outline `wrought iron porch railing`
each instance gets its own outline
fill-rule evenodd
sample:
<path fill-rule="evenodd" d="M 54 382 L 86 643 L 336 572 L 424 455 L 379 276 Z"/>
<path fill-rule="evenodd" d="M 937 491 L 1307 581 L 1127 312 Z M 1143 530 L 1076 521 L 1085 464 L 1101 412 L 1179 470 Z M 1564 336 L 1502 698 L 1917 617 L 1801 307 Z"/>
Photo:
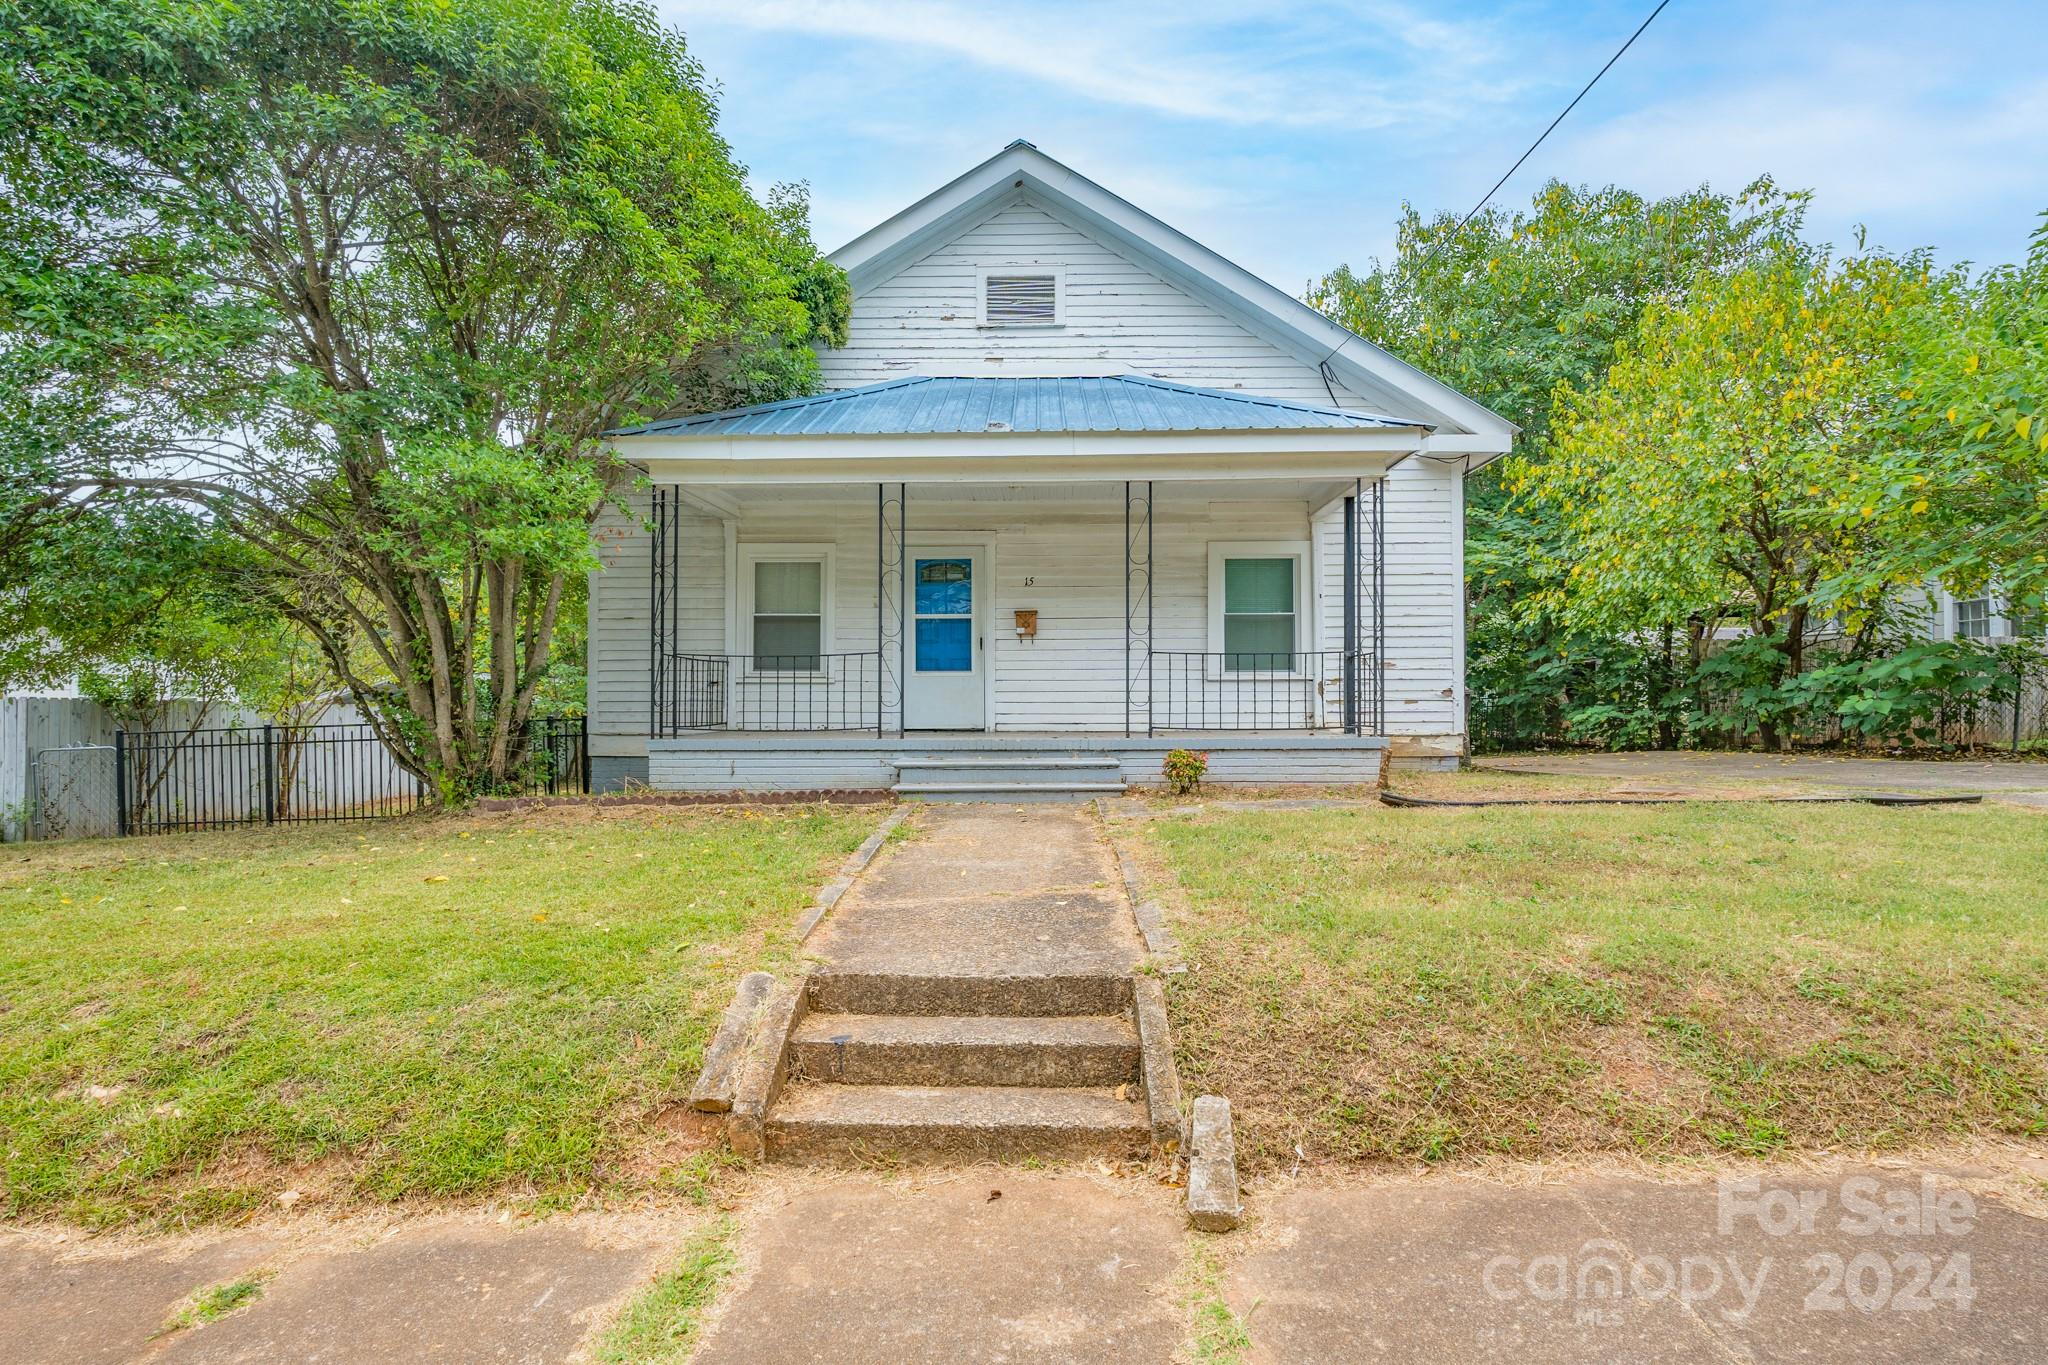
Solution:
<path fill-rule="evenodd" d="M 1283 652 L 1218 652 L 1156 651 L 1152 652 L 1148 731 L 1153 734 L 1181 731 L 1338 731 L 1375 734 L 1379 728 L 1376 690 L 1381 682 L 1371 652 L 1335 650 Z"/>
<path fill-rule="evenodd" d="M 717 729 L 749 731 L 872 731 L 878 728 L 880 652 L 870 651 L 805 654 L 671 654 L 659 708 L 659 735 Z"/>
<path fill-rule="evenodd" d="M 1335 731 L 1372 734 L 1381 730 L 1380 677 L 1371 652 L 1332 650 L 1284 652 L 1149 651 L 1130 702 L 1134 733 Z M 886 732 L 897 727 L 902 703 L 879 650 L 792 655 L 671 654 L 668 658 L 659 699 L 657 737 L 717 730 L 748 732 Z M 1116 704 L 1112 694 L 1104 696 L 1105 714 Z"/>

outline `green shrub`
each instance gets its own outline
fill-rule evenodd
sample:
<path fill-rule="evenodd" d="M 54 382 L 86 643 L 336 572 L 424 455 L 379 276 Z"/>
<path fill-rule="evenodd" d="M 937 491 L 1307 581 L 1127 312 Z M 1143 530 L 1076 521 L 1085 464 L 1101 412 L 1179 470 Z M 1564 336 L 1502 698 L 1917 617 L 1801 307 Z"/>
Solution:
<path fill-rule="evenodd" d="M 1206 753 L 1177 748 L 1166 753 L 1163 763 L 1162 772 L 1170 791 L 1177 796 L 1197 793 L 1207 769 L 1208 757 Z"/>

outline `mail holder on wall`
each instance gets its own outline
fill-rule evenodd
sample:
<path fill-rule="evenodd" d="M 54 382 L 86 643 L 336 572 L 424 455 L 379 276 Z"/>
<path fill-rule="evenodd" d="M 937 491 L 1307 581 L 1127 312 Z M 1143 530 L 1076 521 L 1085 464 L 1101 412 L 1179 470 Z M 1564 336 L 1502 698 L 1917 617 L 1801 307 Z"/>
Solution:
<path fill-rule="evenodd" d="M 1035 638 L 1038 630 L 1038 611 L 1034 609 L 1021 609 L 1014 612 L 1016 636 L 1021 641 Z"/>

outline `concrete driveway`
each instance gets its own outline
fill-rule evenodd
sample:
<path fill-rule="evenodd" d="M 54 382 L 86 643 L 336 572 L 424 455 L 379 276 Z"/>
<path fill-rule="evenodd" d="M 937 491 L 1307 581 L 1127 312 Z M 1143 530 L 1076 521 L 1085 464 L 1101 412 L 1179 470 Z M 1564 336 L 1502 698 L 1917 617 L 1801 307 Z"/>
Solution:
<path fill-rule="evenodd" d="M 1981 794 L 2026 805 L 2048 805 L 2048 762 L 1915 760 L 1808 754 L 1782 755 L 1686 752 L 1633 752 L 1485 756 L 1473 766 L 1498 771 L 1612 778 L 1656 789 L 1717 788 L 1754 784 L 1819 791 Z"/>

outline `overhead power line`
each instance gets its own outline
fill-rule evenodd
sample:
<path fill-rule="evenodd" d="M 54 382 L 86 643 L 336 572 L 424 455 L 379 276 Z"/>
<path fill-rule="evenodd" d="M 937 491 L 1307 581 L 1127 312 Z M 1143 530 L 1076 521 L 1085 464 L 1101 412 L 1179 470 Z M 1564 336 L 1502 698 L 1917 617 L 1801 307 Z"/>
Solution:
<path fill-rule="evenodd" d="M 1505 184 L 1616 63 L 1667 6 L 1671 0 L 1661 0 L 1641 24 L 1500 178 L 1460 221 L 1450 234 L 1442 239 L 1423 261 L 1425 266 L 1447 245 L 1456 239 L 1463 229 Z"/>

